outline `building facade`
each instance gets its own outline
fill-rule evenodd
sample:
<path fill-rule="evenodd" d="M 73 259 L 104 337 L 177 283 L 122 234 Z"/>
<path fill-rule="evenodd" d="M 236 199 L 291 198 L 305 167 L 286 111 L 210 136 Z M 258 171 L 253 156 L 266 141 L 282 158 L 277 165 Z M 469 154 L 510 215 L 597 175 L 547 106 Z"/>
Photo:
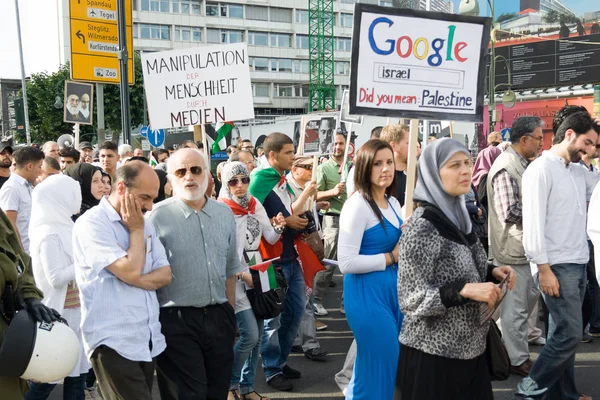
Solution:
<path fill-rule="evenodd" d="M 523 11 L 527 9 L 532 9 L 544 12 L 554 11 L 560 14 L 567 14 L 576 15 L 573 11 L 560 0 L 520 0 L 520 10 Z"/>
<path fill-rule="evenodd" d="M 15 98 L 20 97 L 18 94 L 22 88 L 22 84 L 20 79 L 10 79 L 0 78 L 0 121 L 1 135 L 0 140 L 3 141 L 10 140 L 16 131 L 15 111 L 13 106 Z"/>

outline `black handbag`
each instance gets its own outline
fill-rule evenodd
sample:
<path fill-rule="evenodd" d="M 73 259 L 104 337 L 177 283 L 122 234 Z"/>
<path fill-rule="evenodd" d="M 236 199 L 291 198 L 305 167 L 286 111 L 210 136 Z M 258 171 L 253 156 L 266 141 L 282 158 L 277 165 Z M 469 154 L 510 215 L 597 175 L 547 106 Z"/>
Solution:
<path fill-rule="evenodd" d="M 250 268 L 249 272 L 252 278 L 254 288 L 246 289 L 246 293 L 254 313 L 257 319 L 270 319 L 276 317 L 283 311 L 285 304 L 285 297 L 288 287 L 287 282 L 280 268 L 272 266 L 275 277 L 276 287 L 263 292 L 263 290 L 259 271 Z M 248 264 L 250 260 L 244 250 L 244 258 Z"/>

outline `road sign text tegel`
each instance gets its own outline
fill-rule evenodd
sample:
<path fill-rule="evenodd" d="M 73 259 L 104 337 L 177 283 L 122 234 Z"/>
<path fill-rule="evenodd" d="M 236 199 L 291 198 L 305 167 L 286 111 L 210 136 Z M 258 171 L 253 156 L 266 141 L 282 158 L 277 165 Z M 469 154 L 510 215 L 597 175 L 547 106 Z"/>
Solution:
<path fill-rule="evenodd" d="M 71 71 L 72 80 L 92 81 L 102 83 L 119 83 L 118 32 L 117 0 L 69 0 L 70 6 Z M 132 0 L 125 0 L 127 35 L 127 45 L 129 58 L 128 67 L 128 78 L 129 84 L 134 84 L 133 47 L 132 16 Z"/>

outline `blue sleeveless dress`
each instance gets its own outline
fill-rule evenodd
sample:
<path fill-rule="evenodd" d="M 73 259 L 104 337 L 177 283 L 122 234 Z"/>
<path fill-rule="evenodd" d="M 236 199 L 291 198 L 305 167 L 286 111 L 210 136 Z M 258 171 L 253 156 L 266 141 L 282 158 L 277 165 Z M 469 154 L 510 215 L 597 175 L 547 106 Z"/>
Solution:
<path fill-rule="evenodd" d="M 398 302 L 397 293 L 397 265 L 389 266 L 384 270 L 362 274 L 345 274 L 344 279 L 344 298 L 346 317 L 357 342 L 357 354 L 352 379 L 347 389 L 346 400 L 393 400 L 400 345 L 398 339 L 403 318 Z M 391 252 L 399 241 L 401 230 L 397 228 L 384 217 L 385 230 L 378 224 L 366 230 L 363 236 L 359 255 L 372 255 Z M 394 209 L 392 208 L 401 228 L 403 222 Z"/>

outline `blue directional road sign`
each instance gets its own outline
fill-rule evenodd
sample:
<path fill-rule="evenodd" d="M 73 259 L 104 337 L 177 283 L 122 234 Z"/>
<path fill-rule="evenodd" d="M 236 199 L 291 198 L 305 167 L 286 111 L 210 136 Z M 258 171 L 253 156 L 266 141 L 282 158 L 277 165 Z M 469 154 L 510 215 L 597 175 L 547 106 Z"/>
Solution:
<path fill-rule="evenodd" d="M 509 128 L 505 128 L 501 130 L 501 134 L 504 141 L 506 141 L 510 142 L 510 137 L 511 129 Z"/>
<path fill-rule="evenodd" d="M 150 130 L 148 126 L 142 126 L 140 130 L 140 135 L 143 137 L 147 138 L 148 131 Z"/>
<path fill-rule="evenodd" d="M 160 129 L 156 130 L 148 129 L 147 136 L 149 143 L 154 147 L 158 147 L 162 146 L 165 140 L 165 133 L 164 129 Z"/>

